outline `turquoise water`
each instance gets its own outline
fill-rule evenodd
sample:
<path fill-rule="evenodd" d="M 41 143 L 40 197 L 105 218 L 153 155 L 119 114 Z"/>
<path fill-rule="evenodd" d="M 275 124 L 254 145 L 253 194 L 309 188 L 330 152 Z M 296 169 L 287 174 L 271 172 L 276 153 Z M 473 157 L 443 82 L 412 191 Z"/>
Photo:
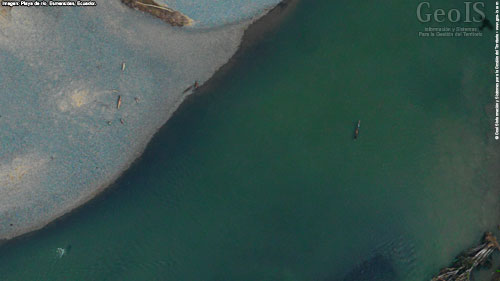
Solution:
<path fill-rule="evenodd" d="M 174 9 L 183 13 L 193 19 L 196 23 L 191 27 L 198 28 L 205 28 L 214 27 L 250 19 L 255 16 L 261 14 L 263 9 L 269 9 L 282 1 L 278 0 L 254 0 L 250 1 L 246 0 L 228 0 L 206 1 L 176 0 L 158 0 L 157 3 L 164 4 Z"/>
<path fill-rule="evenodd" d="M 492 100 L 492 37 L 420 39 L 417 34 L 424 26 L 415 19 L 416 1 L 368 3 L 364 2 L 319 0 L 302 2 L 279 27 L 241 55 L 231 69 L 213 80 L 203 92 L 187 102 L 152 141 L 142 158 L 107 191 L 89 204 L 42 230 L 0 246 L 0 275 L 2 280 L 406 280 L 427 280 L 463 249 L 476 244 L 485 230 L 495 230 L 498 223 L 498 144 L 493 142 L 489 104 Z M 362 120 L 359 140 L 351 140 L 357 119 Z M 451 6 L 454 1 L 433 1 L 433 5 Z M 58 247 L 67 249 L 66 254 L 59 259 Z"/>

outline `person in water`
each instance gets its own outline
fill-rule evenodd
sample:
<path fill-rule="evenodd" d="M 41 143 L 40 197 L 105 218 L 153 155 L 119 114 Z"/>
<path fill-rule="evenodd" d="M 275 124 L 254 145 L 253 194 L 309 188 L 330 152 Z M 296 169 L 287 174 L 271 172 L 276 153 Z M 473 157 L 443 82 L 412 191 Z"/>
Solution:
<path fill-rule="evenodd" d="M 359 135 L 360 121 L 361 120 L 359 120 L 356 127 L 355 132 L 354 139 L 357 139 L 358 135 Z"/>

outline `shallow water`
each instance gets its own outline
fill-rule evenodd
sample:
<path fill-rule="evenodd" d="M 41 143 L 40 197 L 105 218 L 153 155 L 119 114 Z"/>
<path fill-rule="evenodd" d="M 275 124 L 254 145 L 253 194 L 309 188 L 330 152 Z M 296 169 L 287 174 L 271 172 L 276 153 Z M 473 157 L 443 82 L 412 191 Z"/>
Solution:
<path fill-rule="evenodd" d="M 106 193 L 62 220 L 41 231 L 0 246 L 0 275 L 3 280 L 396 280 L 427 280 L 462 250 L 476 244 L 484 231 L 496 229 L 498 214 L 498 144 L 491 141 L 490 117 L 486 105 L 492 101 L 492 37 L 452 39 L 424 39 L 416 36 L 422 26 L 415 18 L 416 1 L 369 2 L 317 0 L 301 2 L 293 14 L 274 32 L 240 56 L 231 71 L 217 77 L 206 90 L 186 103 L 153 140 L 142 158 Z M 360 137 L 356 142 L 351 139 L 357 119 L 362 119 Z M 454 1 L 432 1 L 449 7 Z M 57 248 L 69 249 L 59 259 Z"/>
<path fill-rule="evenodd" d="M 183 13 L 195 21 L 192 28 L 205 28 L 216 27 L 245 20 L 249 20 L 262 12 L 263 7 L 269 9 L 282 1 L 278 0 L 254 0 L 250 1 L 246 0 L 228 0 L 206 1 L 176 0 L 157 0 L 158 3 L 165 5 Z"/>

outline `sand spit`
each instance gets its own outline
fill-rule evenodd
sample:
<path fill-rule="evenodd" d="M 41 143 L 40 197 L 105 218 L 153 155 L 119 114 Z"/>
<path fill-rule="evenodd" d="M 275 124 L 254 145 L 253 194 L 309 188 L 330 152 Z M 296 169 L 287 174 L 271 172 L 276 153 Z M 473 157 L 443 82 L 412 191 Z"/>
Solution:
<path fill-rule="evenodd" d="M 37 9 L 20 7 L 9 10 L 9 24 L 5 25 L 0 33 L 0 58 L 4 63 L 0 71 L 2 86 L 0 96 L 0 239 L 9 239 L 40 228 L 88 201 L 111 184 L 140 156 L 152 137 L 194 89 L 184 93 L 185 89 L 197 81 L 201 86 L 236 53 L 241 43 L 244 32 L 251 23 L 269 11 L 267 7 L 253 18 L 216 28 L 196 31 L 192 29 L 185 30 L 170 26 L 154 17 L 134 11 L 118 0 L 100 2 L 98 8 Z"/>

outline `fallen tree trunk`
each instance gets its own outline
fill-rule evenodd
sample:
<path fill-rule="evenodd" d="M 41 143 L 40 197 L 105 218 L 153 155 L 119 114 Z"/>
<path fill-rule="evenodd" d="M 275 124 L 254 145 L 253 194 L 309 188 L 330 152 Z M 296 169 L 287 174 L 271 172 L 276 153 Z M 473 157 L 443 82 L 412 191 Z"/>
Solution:
<path fill-rule="evenodd" d="M 472 272 L 477 266 L 482 265 L 495 250 L 500 248 L 495 236 L 490 232 L 486 232 L 482 240 L 482 244 L 474 248 L 468 250 L 458 256 L 452 266 L 447 268 L 443 268 L 438 275 L 430 281 L 469 281 Z"/>
<path fill-rule="evenodd" d="M 187 16 L 166 6 L 158 4 L 153 0 L 121 0 L 124 4 L 134 9 L 149 13 L 172 25 L 173 26 L 184 26 L 193 24 L 194 21 Z"/>

